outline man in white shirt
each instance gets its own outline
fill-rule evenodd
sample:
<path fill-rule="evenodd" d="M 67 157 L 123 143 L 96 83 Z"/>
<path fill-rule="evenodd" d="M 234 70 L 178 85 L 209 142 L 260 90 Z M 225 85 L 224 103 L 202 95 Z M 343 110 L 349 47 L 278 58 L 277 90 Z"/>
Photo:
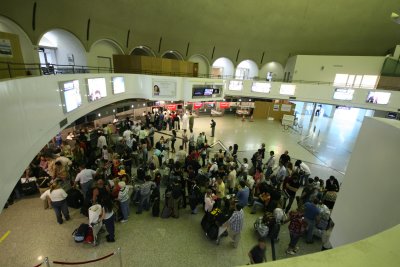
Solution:
<path fill-rule="evenodd" d="M 273 173 L 273 169 L 275 166 L 275 160 L 274 151 L 270 151 L 270 156 L 267 162 L 266 163 L 266 177 L 271 177 L 269 176 Z"/>
<path fill-rule="evenodd" d="M 96 171 L 89 169 L 86 168 L 85 165 L 82 165 L 79 167 L 80 171 L 77 175 L 74 184 L 74 188 L 78 182 L 80 183 L 82 191 L 84 198 L 86 198 L 88 190 L 92 187 L 94 176 L 95 178 L 96 172 Z"/>
<path fill-rule="evenodd" d="M 180 162 L 182 165 L 183 166 L 184 166 L 186 158 L 187 155 L 185 150 L 184 150 L 182 145 L 180 146 L 179 147 L 179 151 L 175 154 L 176 158 L 176 161 Z"/>
<path fill-rule="evenodd" d="M 105 146 L 107 147 L 107 143 L 106 138 L 103 133 L 100 133 L 100 136 L 98 137 L 97 146 L 98 148 L 102 149 L 104 145 Z"/>
<path fill-rule="evenodd" d="M 229 172 L 227 180 L 228 182 L 228 186 L 229 194 L 233 194 L 236 184 L 236 177 L 237 175 L 236 170 L 234 166 L 231 166 L 230 168 L 230 172 Z"/>
<path fill-rule="evenodd" d="M 212 177 L 214 173 L 216 173 L 218 170 L 218 165 L 215 159 L 213 159 L 213 161 L 212 165 L 209 170 L 209 177 Z"/>
<path fill-rule="evenodd" d="M 297 160 L 295 163 L 295 167 L 294 172 L 298 173 L 300 176 L 300 184 L 303 185 L 303 180 L 305 186 L 308 186 L 308 179 L 311 174 L 310 167 L 300 160 Z"/>
<path fill-rule="evenodd" d="M 131 137 L 132 133 L 133 132 L 129 129 L 127 129 L 123 132 L 123 136 L 126 141 L 129 141 Z"/>
<path fill-rule="evenodd" d="M 286 177 L 287 175 L 287 171 L 285 167 L 281 161 L 279 164 L 279 168 L 277 170 L 275 178 L 276 180 L 272 183 L 278 188 L 280 188 L 280 186 Z"/>

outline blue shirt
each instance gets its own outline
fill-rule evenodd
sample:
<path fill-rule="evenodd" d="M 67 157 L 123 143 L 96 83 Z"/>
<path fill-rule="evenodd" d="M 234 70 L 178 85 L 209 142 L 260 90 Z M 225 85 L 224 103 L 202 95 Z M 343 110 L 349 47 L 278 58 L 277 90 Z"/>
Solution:
<path fill-rule="evenodd" d="M 248 187 L 245 187 L 238 191 L 236 196 L 238 200 L 238 204 L 243 207 L 247 206 L 248 202 L 249 194 L 250 192 Z"/>
<path fill-rule="evenodd" d="M 318 207 L 312 203 L 311 202 L 307 202 L 303 205 L 305 206 L 304 213 L 304 217 L 312 221 L 313 220 L 317 219 L 316 218 L 320 213 L 320 211 Z"/>

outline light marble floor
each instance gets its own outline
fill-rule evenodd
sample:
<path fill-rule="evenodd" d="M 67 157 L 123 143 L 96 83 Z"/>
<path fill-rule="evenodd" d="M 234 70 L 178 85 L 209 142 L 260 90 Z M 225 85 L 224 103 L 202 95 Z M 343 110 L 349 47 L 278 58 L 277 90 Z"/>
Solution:
<path fill-rule="evenodd" d="M 0 266 L 33 266 L 41 261 L 39 257 L 48 257 L 52 260 L 79 261 L 94 259 L 108 254 L 121 247 L 124 266 L 232 266 L 248 264 L 247 252 L 258 242 L 253 227 L 253 223 L 260 214 L 254 215 L 250 214 L 249 208 L 245 208 L 245 226 L 242 234 L 242 238 L 237 249 L 231 248 L 227 237 L 217 246 L 206 238 L 200 226 L 202 215 L 191 215 L 189 209 L 181 211 L 181 217 L 177 219 L 169 219 L 153 218 L 150 213 L 135 215 L 135 209 L 131 206 L 131 214 L 128 222 L 124 224 L 116 223 L 116 242 L 111 244 L 105 242 L 104 233 L 99 246 L 95 247 L 90 245 L 74 243 L 71 234 L 77 226 L 88 219 L 79 214 L 78 210 L 70 209 L 71 220 L 61 225 L 57 224 L 53 210 L 44 210 L 41 201 L 37 196 L 21 199 L 0 214 L 0 237 L 9 230 L 10 234 L 0 243 Z M 284 131 L 277 121 L 257 120 L 253 122 L 243 122 L 238 118 L 228 116 L 221 118 L 215 118 L 217 123 L 215 139 L 210 137 L 209 117 L 195 118 L 195 134 L 201 131 L 205 131 L 211 141 L 220 140 L 227 146 L 237 143 L 239 147 L 239 157 L 250 157 L 262 142 L 266 143 L 267 150 L 274 150 L 278 155 L 287 149 L 293 158 L 301 159 L 310 165 L 313 176 L 317 175 L 326 180 L 332 173 L 341 180 L 344 175 L 332 169 L 330 164 L 344 155 L 333 150 L 319 148 L 317 157 L 298 143 L 304 137 L 291 131 Z M 331 126 L 320 132 L 320 136 L 329 140 L 319 146 L 329 146 L 339 131 L 344 138 L 343 146 L 354 143 L 356 134 L 346 133 L 354 130 L 339 124 L 335 126 L 335 121 L 330 121 Z M 289 241 L 287 225 L 281 227 L 280 240 L 276 245 L 277 259 L 286 259 L 285 250 Z M 309 245 L 300 240 L 300 255 L 311 253 L 319 251 L 321 246 L 319 241 Z M 118 257 L 114 256 L 107 260 L 86 266 L 119 266 Z M 270 246 L 268 246 L 268 260 L 272 260 Z M 347 164 L 345 160 L 341 162 L 344 171 Z"/>

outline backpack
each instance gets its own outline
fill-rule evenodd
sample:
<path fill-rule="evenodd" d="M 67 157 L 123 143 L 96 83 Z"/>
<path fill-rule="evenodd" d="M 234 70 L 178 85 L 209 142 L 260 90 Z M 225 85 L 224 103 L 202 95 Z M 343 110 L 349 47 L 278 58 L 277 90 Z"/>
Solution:
<path fill-rule="evenodd" d="M 264 218 L 262 217 L 258 217 L 260 218 L 257 218 L 254 224 L 254 228 L 259 235 L 263 238 L 267 237 L 267 236 L 269 232 L 269 227 L 264 222 Z"/>
<path fill-rule="evenodd" d="M 89 225 L 87 224 L 81 224 L 77 229 L 76 228 L 72 234 L 72 235 L 74 238 L 75 242 L 79 243 L 84 241 L 88 231 L 89 227 Z"/>

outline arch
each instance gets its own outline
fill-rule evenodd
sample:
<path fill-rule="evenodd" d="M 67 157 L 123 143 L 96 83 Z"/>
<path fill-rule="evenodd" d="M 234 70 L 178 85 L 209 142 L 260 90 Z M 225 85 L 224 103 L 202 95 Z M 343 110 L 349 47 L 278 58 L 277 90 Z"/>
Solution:
<path fill-rule="evenodd" d="M 34 47 L 32 40 L 20 25 L 7 17 L 0 15 L 0 31 L 12 33 L 18 35 L 20 43 L 23 60 L 26 63 L 38 63 L 39 59 Z"/>
<path fill-rule="evenodd" d="M 104 38 L 94 41 L 90 47 L 89 52 L 91 51 L 93 47 L 99 43 L 107 43 L 111 45 L 118 50 L 119 53 L 124 54 L 124 50 L 120 44 L 116 41 L 112 39 L 107 38 Z"/>
<path fill-rule="evenodd" d="M 242 60 L 237 66 L 235 73 L 235 78 L 244 79 L 251 79 L 258 76 L 259 71 L 258 66 L 253 60 Z"/>
<path fill-rule="evenodd" d="M 228 76 L 233 77 L 234 73 L 234 65 L 232 61 L 228 58 L 224 57 L 222 57 L 215 60 L 212 65 L 212 76 L 218 77 L 219 76 Z"/>
<path fill-rule="evenodd" d="M 107 72 L 113 68 L 113 54 L 124 54 L 123 50 L 120 45 L 116 42 L 110 39 L 100 39 L 95 42 L 91 45 L 90 50 L 87 54 L 88 66 L 95 67 L 93 71 L 97 72 L 101 70 L 95 68 L 99 67 L 101 68 L 102 72 Z"/>
<path fill-rule="evenodd" d="M 70 32 L 66 30 L 59 28 L 55 28 L 57 29 L 52 29 L 42 34 L 38 42 L 38 47 L 49 47 L 58 48 L 51 51 L 51 52 L 55 58 L 55 63 L 61 65 L 78 65 L 85 66 L 87 65 L 86 50 L 82 42 L 77 36 Z M 41 58 L 41 63 L 43 63 L 43 58 Z"/>
<path fill-rule="evenodd" d="M 199 54 L 195 54 L 191 56 L 190 56 L 188 60 L 188 61 L 196 63 L 198 63 L 198 73 L 199 77 L 205 76 L 207 78 L 210 73 L 210 63 L 207 57 L 203 55 Z"/>
<path fill-rule="evenodd" d="M 172 50 L 170 50 L 165 52 L 160 56 L 163 58 L 171 59 L 176 60 L 184 60 L 184 58 L 178 51 Z"/>
<path fill-rule="evenodd" d="M 150 47 L 146 46 L 138 46 L 134 48 L 133 48 L 129 54 L 131 55 L 146 56 L 156 57 L 156 54 Z"/>
<path fill-rule="evenodd" d="M 269 72 L 272 76 L 272 80 L 282 80 L 284 75 L 284 69 L 282 65 L 278 62 L 272 61 L 273 62 L 269 62 L 262 66 L 262 67 L 259 72 L 259 78 L 263 80 L 267 79 L 267 76 Z"/>

